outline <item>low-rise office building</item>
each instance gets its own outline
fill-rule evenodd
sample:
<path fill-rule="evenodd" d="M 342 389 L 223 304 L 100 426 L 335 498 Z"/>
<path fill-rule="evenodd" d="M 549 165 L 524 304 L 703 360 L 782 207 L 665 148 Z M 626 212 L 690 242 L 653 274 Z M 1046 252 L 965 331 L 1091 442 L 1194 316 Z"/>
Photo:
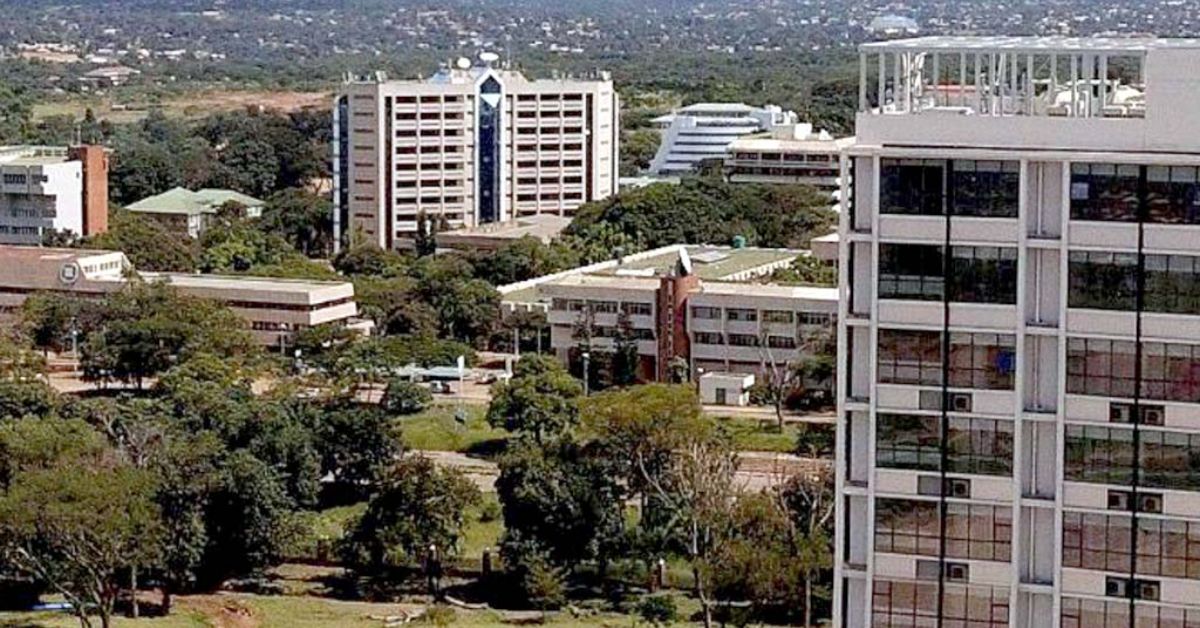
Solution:
<path fill-rule="evenodd" d="M 796 114 L 773 105 L 755 107 L 741 103 L 696 103 L 652 120 L 662 133 L 660 146 L 649 167 L 649 172 L 656 176 L 679 176 L 697 171 L 701 163 L 707 160 L 723 160 L 730 143 L 743 136 L 772 131 L 777 128 L 794 126 L 798 120 Z"/>
<path fill-rule="evenodd" d="M 8 246 L 0 246 L 0 318 L 11 320 L 31 294 L 48 292 L 86 298 L 99 298 L 124 288 L 132 281 L 161 281 L 173 286 L 182 294 L 214 300 L 222 303 L 244 318 L 254 337 L 264 345 L 289 344 L 297 332 L 309 327 L 325 324 L 362 325 L 353 319 L 357 314 L 353 285 L 348 282 L 297 280 L 256 277 L 137 272 L 123 252 L 115 251 Z"/>
<path fill-rule="evenodd" d="M 812 186 L 836 199 L 841 189 L 840 152 L 853 144 L 853 138 L 834 138 L 824 131 L 814 131 L 810 124 L 796 124 L 770 133 L 740 138 L 731 143 L 724 158 L 724 174 L 731 183 L 797 184 Z"/>
<path fill-rule="evenodd" d="M 166 192 L 140 200 L 127 206 L 127 210 L 155 221 L 173 231 L 186 234 L 193 238 L 199 237 L 222 206 L 228 203 L 234 203 L 244 208 L 247 217 L 254 218 L 260 217 L 265 203 L 261 200 L 232 190 L 207 188 L 194 191 L 180 187 L 176 187 Z"/>
<path fill-rule="evenodd" d="M 107 230 L 108 194 L 108 160 L 103 148 L 95 146 L 78 146 L 70 147 L 21 145 L 0 147 L 0 244 L 40 244 L 52 233 L 69 233 L 81 236 L 99 233 Z"/>
<path fill-rule="evenodd" d="M 788 286 L 757 282 L 807 252 L 798 250 L 675 245 L 499 288 L 505 310 L 538 310 L 546 312 L 553 349 L 563 361 L 572 361 L 582 345 L 602 352 L 614 349 L 618 335 L 632 333 L 639 353 L 639 376 L 646 380 L 667 380 L 671 363 L 682 357 L 695 375 L 718 372 L 752 373 L 797 360 L 831 333 L 837 308 L 837 289 Z"/>

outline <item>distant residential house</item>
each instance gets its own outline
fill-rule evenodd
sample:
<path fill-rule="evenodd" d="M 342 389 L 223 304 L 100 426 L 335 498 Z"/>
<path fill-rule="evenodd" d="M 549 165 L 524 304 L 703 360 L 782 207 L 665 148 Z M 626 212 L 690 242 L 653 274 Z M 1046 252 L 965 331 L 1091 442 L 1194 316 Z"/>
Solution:
<path fill-rule="evenodd" d="M 88 72 L 80 77 L 80 81 L 98 86 L 117 86 L 127 82 L 142 72 L 125 66 L 115 65 L 113 66 L 101 67 Z"/>
<path fill-rule="evenodd" d="M 127 206 L 128 210 L 159 222 L 170 229 L 179 232 L 185 232 L 193 238 L 199 237 L 220 207 L 229 202 L 234 202 L 244 207 L 249 218 L 256 218 L 261 216 L 264 201 L 232 190 L 209 188 L 193 191 L 180 187 L 176 187 L 164 193 L 138 201 Z"/>

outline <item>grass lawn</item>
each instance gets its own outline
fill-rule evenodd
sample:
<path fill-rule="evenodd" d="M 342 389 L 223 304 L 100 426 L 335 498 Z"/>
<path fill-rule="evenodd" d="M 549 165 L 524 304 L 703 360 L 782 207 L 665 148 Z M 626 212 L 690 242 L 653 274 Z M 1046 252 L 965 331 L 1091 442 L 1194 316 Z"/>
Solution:
<path fill-rule="evenodd" d="M 795 424 L 786 424 L 781 432 L 774 420 L 765 420 L 736 417 L 717 418 L 718 423 L 728 431 L 733 440 L 734 446 L 739 451 L 758 451 L 782 453 L 791 453 L 795 451 L 799 426 Z"/>
<path fill-rule="evenodd" d="M 490 548 L 494 551 L 497 547 L 503 531 L 503 524 L 500 514 L 498 498 L 495 493 L 485 493 L 480 504 L 468 510 L 466 514 L 466 524 L 461 541 L 461 558 L 479 560 L 484 550 Z M 495 516 L 484 517 L 485 513 Z"/>
<path fill-rule="evenodd" d="M 467 453 L 491 453 L 509 436 L 505 430 L 490 427 L 486 420 L 486 406 L 465 404 L 461 406 L 451 405 L 435 405 L 423 412 L 398 419 L 405 445 L 411 449 L 434 451 L 449 451 Z M 455 414 L 459 407 L 466 413 L 467 419 L 465 425 L 455 420 Z"/>

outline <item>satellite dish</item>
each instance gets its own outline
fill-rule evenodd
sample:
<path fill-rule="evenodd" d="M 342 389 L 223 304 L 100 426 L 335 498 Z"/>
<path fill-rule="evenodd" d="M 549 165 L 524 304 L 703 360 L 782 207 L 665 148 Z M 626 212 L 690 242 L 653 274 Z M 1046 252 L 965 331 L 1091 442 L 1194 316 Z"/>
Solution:
<path fill-rule="evenodd" d="M 479 59 L 486 64 L 490 66 L 492 64 L 498 61 L 500 58 L 498 54 L 491 52 L 484 52 L 479 55 Z"/>
<path fill-rule="evenodd" d="M 456 61 L 455 65 L 459 69 L 463 70 L 467 70 L 471 68 L 472 64 L 469 58 L 463 57 L 459 57 Z"/>

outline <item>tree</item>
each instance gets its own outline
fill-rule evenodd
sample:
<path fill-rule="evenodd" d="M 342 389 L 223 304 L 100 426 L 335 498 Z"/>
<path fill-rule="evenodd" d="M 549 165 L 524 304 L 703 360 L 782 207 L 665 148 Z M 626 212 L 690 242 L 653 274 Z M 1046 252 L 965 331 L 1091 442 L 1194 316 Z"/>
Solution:
<path fill-rule="evenodd" d="M 810 254 L 798 256 L 788 267 L 776 270 L 770 277 L 770 282 L 784 284 L 833 287 L 837 285 L 837 275 L 835 266 Z"/>
<path fill-rule="evenodd" d="M 109 215 L 109 230 L 86 238 L 82 241 L 85 247 L 125 252 L 134 267 L 140 270 L 162 272 L 193 272 L 197 267 L 199 250 L 196 242 L 186 235 L 173 232 L 154 221 L 138 214 L 121 209 L 115 209 Z"/>
<path fill-rule="evenodd" d="M 710 419 L 703 416 L 694 391 L 690 387 L 655 384 L 602 393 L 586 401 L 583 410 L 585 426 L 609 452 L 610 459 L 619 460 L 628 487 L 643 500 L 643 525 L 651 528 L 652 535 L 681 548 L 691 564 L 696 594 L 701 603 L 706 627 L 712 625 L 713 584 L 705 575 L 704 564 L 714 550 L 718 527 L 734 502 L 736 491 L 733 480 L 737 465 L 737 458 L 727 438 Z"/>
<path fill-rule="evenodd" d="M 198 574 L 198 582 L 202 585 L 212 585 L 232 575 L 258 575 L 266 568 L 276 563 L 294 532 L 291 510 L 293 505 L 277 472 L 246 450 L 232 452 L 222 465 L 206 511 L 206 532 L 208 543 Z"/>
<path fill-rule="evenodd" d="M 388 383 L 381 404 L 387 412 L 394 415 L 407 415 L 421 412 L 431 404 L 433 400 L 432 394 L 428 388 L 411 381 L 400 379 L 394 379 Z"/>
<path fill-rule="evenodd" d="M 42 349 L 46 354 L 50 351 L 60 352 L 71 346 L 70 335 L 79 310 L 79 303 L 75 300 L 57 293 L 35 293 L 27 298 L 21 308 L 21 329 L 36 348 Z"/>
<path fill-rule="evenodd" d="M 479 502 L 481 496 L 477 487 L 457 470 L 439 468 L 430 459 L 417 455 L 410 455 L 399 461 L 387 471 L 377 491 L 370 500 L 364 513 L 351 527 L 342 549 L 345 561 L 361 575 L 384 575 L 394 568 L 416 566 L 432 547 L 442 556 L 456 555 L 466 521 L 466 510 Z"/>
<path fill-rule="evenodd" d="M 661 140 L 661 136 L 657 131 L 650 129 L 637 129 L 623 132 L 620 147 L 620 176 L 635 176 L 648 169 L 658 150 Z"/>
<path fill-rule="evenodd" d="M 399 277 L 405 275 L 407 271 L 407 263 L 401 255 L 393 251 L 386 251 L 374 245 L 363 245 L 345 249 L 337 255 L 333 261 L 335 269 L 348 276 Z"/>
<path fill-rule="evenodd" d="M 162 546 L 159 564 L 162 582 L 162 608 L 164 616 L 170 613 L 174 595 L 191 587 L 197 582 L 209 543 L 209 534 L 207 518 L 213 493 L 220 486 L 219 457 L 223 452 L 222 446 L 210 432 L 169 439 L 154 460 L 151 469 L 160 480 L 154 497 L 162 522 Z"/>
<path fill-rule="evenodd" d="M 435 253 L 437 248 L 436 233 L 436 228 L 429 220 L 424 210 L 418 211 L 414 240 L 414 251 L 417 257 L 423 257 L 431 255 Z"/>
<path fill-rule="evenodd" d="M 761 382 L 762 400 L 772 405 L 775 411 L 778 429 L 782 430 L 784 425 L 784 408 L 791 404 L 803 403 L 813 390 L 822 390 L 829 386 L 835 372 L 834 353 L 837 349 L 833 346 L 832 335 L 828 329 L 804 333 L 798 345 L 800 355 L 797 359 L 782 361 L 777 360 L 768 340 L 766 330 L 760 336 L 758 344 L 763 365 L 763 378 Z"/>
<path fill-rule="evenodd" d="M 343 399 L 332 402 L 318 428 L 318 447 L 321 453 L 323 471 L 331 474 L 336 483 L 358 495 L 365 495 L 383 478 L 386 472 L 403 451 L 403 447 L 399 429 L 379 407 L 358 405 Z"/>
<path fill-rule="evenodd" d="M 302 188 L 289 188 L 280 191 L 269 197 L 263 209 L 261 225 L 266 232 L 283 238 L 297 250 L 309 257 L 327 256 L 332 249 L 333 240 L 332 205 L 329 199 L 314 194 Z"/>
<path fill-rule="evenodd" d="M 637 383 L 639 376 L 639 364 L 638 337 L 628 313 L 622 311 L 618 316 L 612 358 L 612 378 L 614 386 L 628 386 Z"/>
<path fill-rule="evenodd" d="M 88 614 L 92 608 L 99 614 L 101 627 L 109 627 L 115 602 L 122 588 L 118 578 L 124 570 L 152 564 L 156 557 L 161 528 L 153 498 L 155 478 L 146 471 L 124 466 L 69 464 L 18 473 L 0 500 L 0 543 L 5 561 L 32 577 L 48 584 L 70 602 L 83 627 L 93 626 Z"/>
<path fill-rule="evenodd" d="M 492 427 L 502 428 L 540 444 L 562 437 L 579 422 L 579 400 L 582 394 L 581 384 L 568 374 L 556 360 L 543 356 L 525 356 L 515 365 L 513 377 L 508 381 L 495 384 L 492 390 L 492 400 L 488 408 L 487 419 Z"/>
<path fill-rule="evenodd" d="M 526 236 L 504 245 L 491 254 L 482 256 L 473 263 L 480 277 L 495 285 L 504 285 L 539 277 L 579 266 L 580 259 L 577 252 L 559 242 L 547 244 L 532 236 Z"/>
<path fill-rule="evenodd" d="M 789 516 L 789 536 L 801 569 L 804 598 L 804 625 L 813 625 L 814 597 L 820 595 L 826 599 L 830 598 L 832 586 L 833 526 L 833 518 L 836 499 L 833 470 L 828 466 L 821 466 L 810 472 L 793 476 L 777 493 L 777 498 Z"/>

